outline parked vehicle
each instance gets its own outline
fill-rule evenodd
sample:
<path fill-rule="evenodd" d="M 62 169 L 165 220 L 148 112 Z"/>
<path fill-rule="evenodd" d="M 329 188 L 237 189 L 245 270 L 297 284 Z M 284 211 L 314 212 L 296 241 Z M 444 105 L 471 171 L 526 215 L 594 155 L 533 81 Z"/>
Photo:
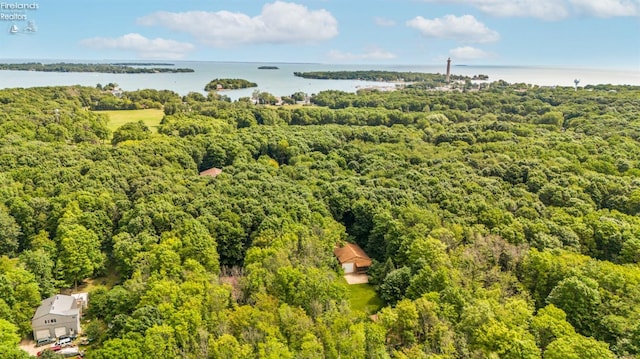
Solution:
<path fill-rule="evenodd" d="M 62 346 L 62 347 L 70 345 L 72 341 L 72 338 L 70 337 L 60 337 L 56 343 L 54 344 L 57 345 Z"/>
<path fill-rule="evenodd" d="M 57 352 L 57 353 L 66 357 L 71 357 L 80 355 L 80 352 L 78 348 L 76 347 L 66 347 L 68 348 L 64 348 Z"/>
<path fill-rule="evenodd" d="M 53 338 L 41 338 L 36 341 L 36 347 L 38 347 L 51 343 L 52 343 L 56 340 Z"/>

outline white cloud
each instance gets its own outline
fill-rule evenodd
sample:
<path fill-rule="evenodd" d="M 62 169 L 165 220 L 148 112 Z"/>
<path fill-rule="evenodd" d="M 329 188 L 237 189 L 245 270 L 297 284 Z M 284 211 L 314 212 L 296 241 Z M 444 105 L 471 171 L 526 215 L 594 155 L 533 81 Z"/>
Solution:
<path fill-rule="evenodd" d="M 496 31 L 490 29 L 471 15 L 465 15 L 458 17 L 454 15 L 447 15 L 441 18 L 427 19 L 419 16 L 411 20 L 407 21 L 407 26 L 417 29 L 423 36 L 436 38 L 451 39 L 467 43 L 484 43 L 497 41 L 500 37 Z"/>
<path fill-rule="evenodd" d="M 338 33 L 338 23 L 331 13 L 325 10 L 310 10 L 306 7 L 298 4 L 278 1 L 263 6 L 261 14 L 253 17 L 242 13 L 235 13 L 227 11 L 210 12 L 200 11 L 193 11 L 177 13 L 171 12 L 157 12 L 138 19 L 139 24 L 150 26 L 162 26 L 175 31 L 189 33 L 201 42 L 214 46 L 228 46 L 244 44 L 267 43 L 273 44 L 282 43 L 309 43 L 334 38 Z"/>
<path fill-rule="evenodd" d="M 450 50 L 450 55 L 456 60 L 475 60 L 489 58 L 494 57 L 494 55 L 490 53 L 480 49 L 469 46 L 465 46 L 461 47 L 458 47 Z"/>
<path fill-rule="evenodd" d="M 489 14 L 500 17 L 532 17 L 550 20 L 560 19 L 566 17 L 568 13 L 566 8 L 562 1 L 554 0 L 472 0 L 471 3 L 475 5 L 483 11 Z"/>
<path fill-rule="evenodd" d="M 363 52 L 359 54 L 348 52 L 344 52 L 337 50 L 333 50 L 328 53 L 328 58 L 333 61 L 346 62 L 350 61 L 369 60 L 388 60 L 396 58 L 396 55 L 392 53 L 377 47 L 369 47 Z"/>
<path fill-rule="evenodd" d="M 640 0 L 631 1 L 633 0 L 569 0 L 569 1 L 578 13 L 583 14 L 607 18 L 607 17 L 630 16 L 637 16 L 640 12 Z"/>
<path fill-rule="evenodd" d="M 130 33 L 120 37 L 114 38 L 108 38 L 96 37 L 82 40 L 80 45 L 96 49 L 112 49 L 134 51 L 138 53 L 139 57 L 149 59 L 155 58 L 170 59 L 179 59 L 184 57 L 186 53 L 195 49 L 195 45 L 188 43 L 180 42 L 173 40 L 159 38 L 149 39 L 137 33 Z"/>
<path fill-rule="evenodd" d="M 394 20 L 388 19 L 381 17 L 376 17 L 374 18 L 374 22 L 377 26 L 386 27 L 391 27 L 396 25 L 396 23 Z"/>
<path fill-rule="evenodd" d="M 469 5 L 473 6 L 490 15 L 500 17 L 531 17 L 546 20 L 559 20 L 574 15 L 602 17 L 629 16 L 637 16 L 640 12 L 640 0 L 421 0 L 426 2 L 449 3 L 455 3 Z"/>

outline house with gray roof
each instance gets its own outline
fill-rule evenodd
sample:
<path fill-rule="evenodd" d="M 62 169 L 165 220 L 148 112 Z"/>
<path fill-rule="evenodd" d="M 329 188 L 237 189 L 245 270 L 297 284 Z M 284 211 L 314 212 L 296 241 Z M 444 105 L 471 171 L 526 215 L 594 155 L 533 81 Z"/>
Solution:
<path fill-rule="evenodd" d="M 32 318 L 32 327 L 35 340 L 50 338 L 57 338 L 67 335 L 78 335 L 80 332 L 80 320 L 84 303 L 73 296 L 58 294 L 43 300 Z"/>

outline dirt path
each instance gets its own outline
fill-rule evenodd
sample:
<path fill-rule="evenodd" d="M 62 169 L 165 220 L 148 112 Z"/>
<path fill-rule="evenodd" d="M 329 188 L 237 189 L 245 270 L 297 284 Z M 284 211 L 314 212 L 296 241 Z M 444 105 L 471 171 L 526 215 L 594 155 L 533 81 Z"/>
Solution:
<path fill-rule="evenodd" d="M 22 340 L 19 345 L 21 349 L 33 356 L 36 356 L 38 352 L 50 347 L 51 345 L 52 344 L 42 346 L 40 347 L 35 347 L 35 341 L 29 340 Z"/>
<path fill-rule="evenodd" d="M 348 284 L 357 284 L 368 283 L 368 276 L 365 274 L 345 274 L 345 278 Z"/>

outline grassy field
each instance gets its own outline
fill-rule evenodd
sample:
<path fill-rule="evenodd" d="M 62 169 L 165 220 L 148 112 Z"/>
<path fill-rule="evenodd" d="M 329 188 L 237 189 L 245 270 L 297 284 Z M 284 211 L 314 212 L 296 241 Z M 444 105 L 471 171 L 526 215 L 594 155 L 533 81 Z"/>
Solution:
<path fill-rule="evenodd" d="M 369 314 L 373 314 L 383 307 L 384 303 L 378 296 L 372 285 L 366 283 L 360 284 L 347 285 L 350 292 L 350 302 L 353 309 L 362 311 Z"/>
<path fill-rule="evenodd" d="M 157 129 L 164 114 L 163 110 L 155 109 L 146 109 L 142 110 L 126 110 L 104 111 L 94 111 L 97 113 L 106 114 L 109 118 L 109 130 L 114 131 L 125 123 L 132 122 L 143 121 L 153 133 L 157 133 Z"/>

